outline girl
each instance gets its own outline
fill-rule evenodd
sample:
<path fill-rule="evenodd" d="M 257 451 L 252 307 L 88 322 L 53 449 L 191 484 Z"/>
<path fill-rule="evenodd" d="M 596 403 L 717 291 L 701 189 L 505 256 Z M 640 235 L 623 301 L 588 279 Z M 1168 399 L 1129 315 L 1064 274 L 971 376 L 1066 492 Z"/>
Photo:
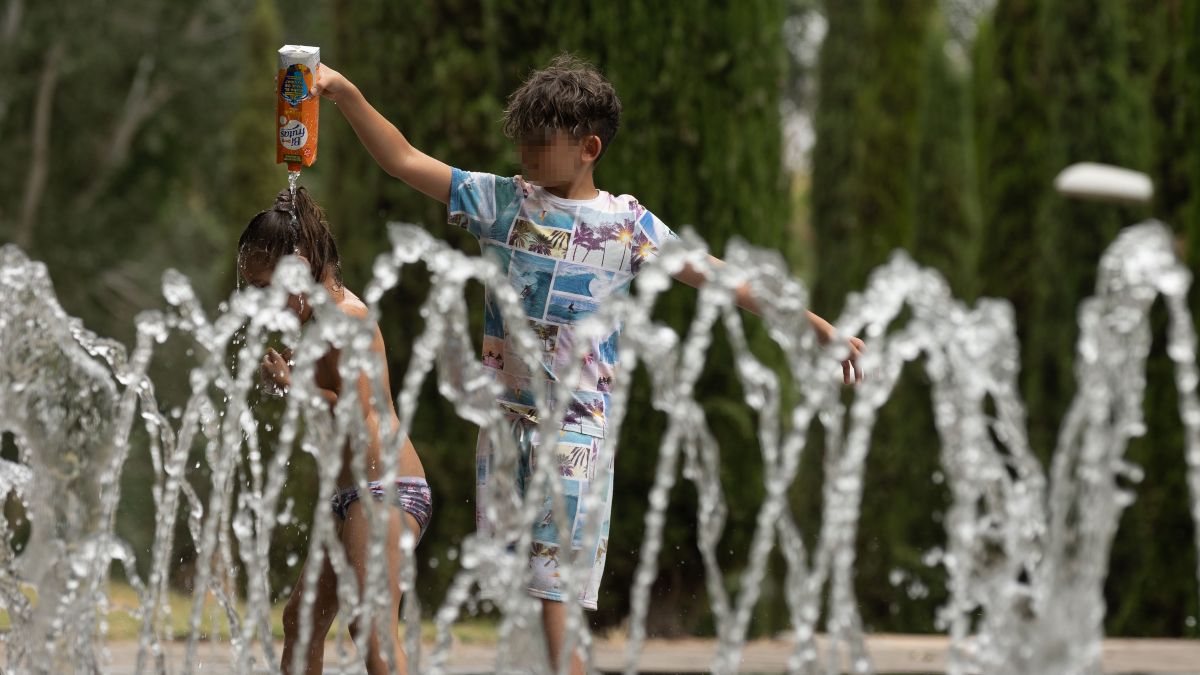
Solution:
<path fill-rule="evenodd" d="M 400 574 L 403 561 L 400 538 L 405 527 L 419 538 L 429 523 L 432 501 L 421 463 L 410 440 L 405 438 L 400 451 L 399 476 L 392 487 L 382 483 L 380 424 L 399 425 L 392 400 L 386 396 L 385 421 L 370 402 L 372 385 L 365 372 L 354 382 L 344 383 L 338 372 L 339 349 L 330 349 L 315 366 L 315 383 L 332 409 L 341 396 L 357 395 L 371 441 L 366 449 L 366 471 L 372 498 L 393 502 L 398 508 L 388 510 L 388 571 L 392 605 L 390 626 L 361 626 L 358 619 L 349 626 L 356 641 L 363 630 L 369 630 L 368 650 L 364 658 L 367 671 L 372 675 L 388 672 L 383 649 L 392 648 L 402 674 L 406 669 L 406 659 L 397 635 L 400 600 Z M 342 312 L 365 321 L 369 313 L 364 303 L 342 284 L 337 248 L 322 211 L 301 186 L 293 197 L 287 189 L 280 192 L 273 207 L 254 216 L 238 242 L 238 270 L 245 281 L 260 288 L 269 284 L 276 264 L 283 255 L 295 254 L 309 264 L 313 279 L 321 285 Z M 343 449 L 343 467 L 338 479 L 339 490 L 332 500 L 339 540 L 362 589 L 366 577 L 369 528 L 351 470 L 351 452 L 358 450 L 349 444 Z M 338 611 L 335 574 L 327 555 L 316 585 L 311 634 L 308 641 L 306 673 L 322 672 L 324 641 Z M 281 667 L 284 674 L 291 674 L 294 652 L 299 641 L 301 600 L 305 591 L 305 573 L 303 567 L 283 614 L 285 638 Z M 264 383 L 285 392 L 291 383 L 288 353 L 280 354 L 269 348 L 259 367 Z M 391 392 L 382 334 L 376 324 L 371 349 L 379 357 L 382 391 Z M 304 325 L 313 317 L 312 305 L 301 295 L 289 296 L 288 306 Z"/>

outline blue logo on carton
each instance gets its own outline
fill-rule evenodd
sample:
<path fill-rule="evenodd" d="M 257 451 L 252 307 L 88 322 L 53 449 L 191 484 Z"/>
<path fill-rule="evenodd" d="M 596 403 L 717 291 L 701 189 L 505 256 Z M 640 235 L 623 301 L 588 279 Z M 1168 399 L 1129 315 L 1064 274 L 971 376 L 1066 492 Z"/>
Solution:
<path fill-rule="evenodd" d="M 280 95 L 289 105 L 294 106 L 310 97 L 311 93 L 305 78 L 305 74 L 309 69 L 301 64 L 294 64 L 289 66 L 280 84 Z"/>

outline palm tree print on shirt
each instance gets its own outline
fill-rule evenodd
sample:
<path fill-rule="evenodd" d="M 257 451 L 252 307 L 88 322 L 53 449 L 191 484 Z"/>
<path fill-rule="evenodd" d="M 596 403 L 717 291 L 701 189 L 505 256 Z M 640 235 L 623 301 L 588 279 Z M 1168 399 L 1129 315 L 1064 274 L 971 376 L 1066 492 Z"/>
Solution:
<path fill-rule="evenodd" d="M 614 226 L 612 224 L 592 225 L 581 223 L 575 230 L 573 241 L 575 245 L 572 251 L 572 260 L 574 260 L 579 247 L 582 246 L 587 251 L 579 261 L 586 261 L 593 252 L 599 250 L 601 254 L 600 266 L 604 265 L 606 254 L 605 245 L 613 239 Z"/>
<path fill-rule="evenodd" d="M 576 445 L 570 448 L 569 452 L 560 452 L 558 456 L 560 475 L 569 478 L 578 477 L 583 478 L 587 477 L 590 459 L 592 455 L 590 446 Z"/>
<path fill-rule="evenodd" d="M 554 352 L 558 331 L 558 326 L 537 322 L 530 321 L 530 325 L 535 335 L 541 341 L 543 352 Z"/>
<path fill-rule="evenodd" d="M 605 406 L 603 398 L 597 398 L 586 401 L 582 401 L 575 397 L 569 403 L 562 422 L 562 430 L 566 430 L 570 426 L 577 426 L 582 428 L 584 424 L 600 427 L 605 427 Z"/>
<path fill-rule="evenodd" d="M 618 268 L 623 268 L 626 253 L 630 250 L 634 236 L 634 221 L 626 218 L 620 225 L 614 228 L 613 239 L 622 245 L 622 257 Z"/>
<path fill-rule="evenodd" d="M 639 232 L 634 236 L 632 246 L 633 250 L 633 254 L 631 258 L 631 271 L 634 275 L 638 273 L 642 264 L 653 256 L 658 250 L 652 241 L 642 232 Z"/>
<path fill-rule="evenodd" d="M 529 221 L 518 219 L 511 231 L 508 242 L 510 246 L 546 256 L 558 258 L 565 258 L 570 238 L 570 232 L 546 227 L 541 227 Z"/>

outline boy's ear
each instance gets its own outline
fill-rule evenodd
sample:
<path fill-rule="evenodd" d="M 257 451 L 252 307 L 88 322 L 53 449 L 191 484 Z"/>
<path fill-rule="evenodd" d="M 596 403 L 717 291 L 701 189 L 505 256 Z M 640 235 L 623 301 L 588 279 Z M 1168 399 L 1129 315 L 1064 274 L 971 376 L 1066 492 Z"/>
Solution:
<path fill-rule="evenodd" d="M 593 134 L 585 137 L 581 145 L 582 153 L 582 159 L 586 162 L 593 162 L 597 160 L 600 155 L 604 145 L 598 135 Z"/>

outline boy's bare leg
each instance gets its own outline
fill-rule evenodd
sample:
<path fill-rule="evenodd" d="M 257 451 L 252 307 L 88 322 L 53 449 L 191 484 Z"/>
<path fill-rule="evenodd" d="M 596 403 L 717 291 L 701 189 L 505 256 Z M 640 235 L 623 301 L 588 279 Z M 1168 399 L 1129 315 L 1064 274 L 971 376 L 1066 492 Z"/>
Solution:
<path fill-rule="evenodd" d="M 560 665 L 560 659 L 565 640 L 567 611 L 565 605 L 561 602 L 542 599 L 542 619 L 552 672 L 557 673 Z M 586 675 L 583 659 L 577 648 L 571 656 L 569 671 L 570 675 Z"/>
<path fill-rule="evenodd" d="M 383 675 L 390 673 L 384 649 L 393 649 L 397 666 L 396 672 L 402 675 L 407 674 L 407 658 L 403 648 L 402 640 L 397 639 L 399 624 L 399 612 L 402 595 L 400 591 L 401 572 L 404 561 L 400 545 L 401 534 L 406 529 L 415 535 L 419 530 L 415 518 L 400 509 L 379 504 L 380 510 L 385 509 L 389 519 L 387 543 L 385 547 L 388 558 L 388 585 L 392 595 L 389 619 L 382 632 L 375 626 L 362 626 L 362 619 L 356 619 L 350 623 L 350 631 L 357 641 L 362 630 L 369 628 L 368 649 L 364 662 L 369 675 Z M 371 529 L 360 502 L 355 502 L 348 508 L 346 521 L 342 529 L 341 536 L 350 565 L 355 571 L 361 589 L 366 580 L 368 547 L 371 535 Z"/>
<path fill-rule="evenodd" d="M 312 630 L 309 639 L 304 675 L 319 675 L 322 671 L 325 639 L 337 614 L 338 604 L 336 589 L 336 576 L 327 556 L 323 564 L 323 568 L 316 584 L 316 597 L 312 611 Z M 297 583 L 290 596 L 283 613 L 284 645 L 281 663 L 281 670 L 284 675 L 291 675 L 295 648 L 300 636 L 300 617 L 306 572 L 310 561 L 306 561 L 301 569 Z"/>

